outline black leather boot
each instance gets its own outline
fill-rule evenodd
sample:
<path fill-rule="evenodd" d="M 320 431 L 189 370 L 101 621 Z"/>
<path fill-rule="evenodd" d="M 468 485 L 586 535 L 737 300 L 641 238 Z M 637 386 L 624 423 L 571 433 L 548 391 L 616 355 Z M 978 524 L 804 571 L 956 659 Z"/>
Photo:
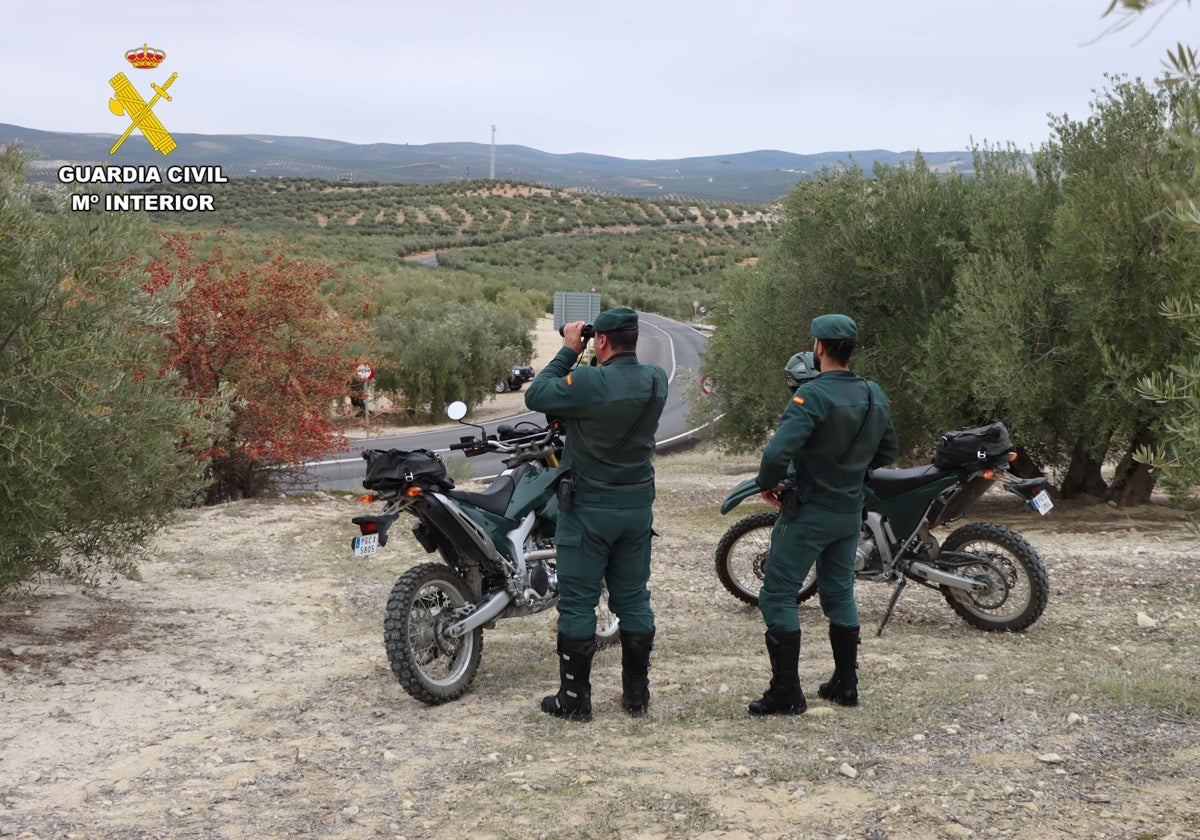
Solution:
<path fill-rule="evenodd" d="M 801 688 L 798 671 L 801 630 L 786 632 L 767 631 L 764 636 L 772 670 L 772 678 L 769 687 L 761 699 L 750 703 L 747 708 L 751 715 L 760 716 L 779 714 L 796 715 L 804 713 L 807 709 L 807 703 Z"/>
<path fill-rule="evenodd" d="M 620 638 L 622 649 L 622 708 L 632 717 L 641 717 L 646 714 L 650 697 L 648 682 L 649 660 L 655 634 L 655 629 L 639 633 L 620 631 Z"/>
<path fill-rule="evenodd" d="M 860 643 L 860 630 L 858 626 L 847 628 L 829 624 L 829 637 L 835 665 L 835 670 L 829 681 L 819 685 L 818 694 L 822 698 L 843 706 L 858 706 L 857 650 Z"/>
<path fill-rule="evenodd" d="M 590 674 L 592 659 L 597 648 L 594 637 L 582 639 L 568 637 L 559 632 L 557 639 L 557 651 L 559 659 L 560 688 L 557 694 L 546 696 L 541 702 L 540 710 L 557 717 L 577 721 L 590 721 L 592 717 Z"/>

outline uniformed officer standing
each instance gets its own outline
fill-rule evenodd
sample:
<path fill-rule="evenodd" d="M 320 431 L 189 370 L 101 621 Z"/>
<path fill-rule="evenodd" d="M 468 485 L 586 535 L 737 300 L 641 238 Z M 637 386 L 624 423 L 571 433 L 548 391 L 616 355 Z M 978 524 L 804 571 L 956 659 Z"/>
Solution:
<path fill-rule="evenodd" d="M 820 605 L 829 623 L 829 637 L 835 664 L 833 676 L 817 690 L 821 697 L 849 707 L 858 704 L 857 656 L 859 621 L 854 592 L 854 567 L 857 541 L 861 529 L 865 471 L 893 462 L 899 450 L 888 401 L 880 387 L 849 370 L 849 359 L 858 338 L 854 320 L 838 313 L 814 318 L 811 328 L 820 375 L 798 387 L 762 457 L 756 484 L 766 492 L 777 494 L 783 505 L 772 538 L 758 604 L 766 626 L 765 640 L 772 671 L 770 686 L 761 699 L 748 704 L 751 715 L 800 714 L 807 709 L 798 670 L 801 633 L 796 606 L 799 590 L 812 565 L 816 563 Z M 782 483 L 790 464 L 795 474 L 795 488 L 785 488 Z"/>
<path fill-rule="evenodd" d="M 524 402 L 529 409 L 568 419 L 563 464 L 570 467 L 574 483 L 572 500 L 564 505 L 561 492 L 556 534 L 558 589 L 557 649 L 560 667 L 560 691 L 541 700 L 542 711 L 571 720 L 591 720 L 590 673 L 595 647 L 595 610 L 606 582 L 610 608 L 619 618 L 622 649 L 622 707 L 633 717 L 645 715 L 649 700 L 648 669 L 655 628 L 648 587 L 651 552 L 654 438 L 667 396 L 667 375 L 661 367 L 641 364 L 637 359 L 638 315 L 632 308 L 618 307 L 601 312 L 594 321 L 596 366 L 572 368 L 587 345 L 581 321 L 563 325 L 564 346 L 528 387 Z"/>

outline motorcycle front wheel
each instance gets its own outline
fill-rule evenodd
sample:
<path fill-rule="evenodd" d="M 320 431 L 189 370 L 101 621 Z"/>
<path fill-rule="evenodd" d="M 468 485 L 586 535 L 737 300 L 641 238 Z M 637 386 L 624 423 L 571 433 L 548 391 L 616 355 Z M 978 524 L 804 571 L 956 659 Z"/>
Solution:
<path fill-rule="evenodd" d="M 1020 631 L 1033 624 L 1045 609 L 1049 596 L 1048 575 L 1039 554 L 1022 536 L 1003 526 L 994 523 L 978 522 L 965 525 L 952 532 L 941 545 L 940 567 L 959 575 L 986 583 L 986 590 L 967 592 L 942 585 L 940 589 L 950 607 L 966 622 L 985 631 Z"/>
<path fill-rule="evenodd" d="M 758 606 L 758 593 L 762 583 L 771 541 L 771 534 L 779 514 L 769 511 L 744 517 L 733 524 L 724 534 L 718 544 L 715 554 L 716 573 L 723 586 L 735 597 L 751 606 Z M 797 599 L 798 604 L 810 598 L 817 592 L 816 567 L 814 563 L 803 583 Z"/>
<path fill-rule="evenodd" d="M 415 698 L 430 705 L 436 705 L 459 698 L 469 689 L 479 667 L 482 651 L 482 626 L 457 639 L 444 634 L 446 627 L 459 619 L 456 609 L 472 601 L 469 588 L 460 575 L 450 567 L 436 563 L 425 563 L 407 570 L 396 582 L 387 603 L 384 626 L 385 645 L 392 671 L 406 691 Z"/>

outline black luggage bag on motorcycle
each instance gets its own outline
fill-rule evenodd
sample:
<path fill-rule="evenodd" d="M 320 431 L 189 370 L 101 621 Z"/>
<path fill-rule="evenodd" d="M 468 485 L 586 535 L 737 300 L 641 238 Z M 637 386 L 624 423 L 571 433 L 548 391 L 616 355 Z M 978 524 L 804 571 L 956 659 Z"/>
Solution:
<path fill-rule="evenodd" d="M 1002 423 L 998 422 L 981 427 L 956 430 L 945 433 L 939 441 L 932 462 L 935 467 L 944 470 L 958 470 L 978 465 L 1011 450 L 1011 443 L 1007 427 Z"/>
<path fill-rule="evenodd" d="M 414 484 L 434 485 L 444 490 L 453 489 L 455 482 L 449 477 L 444 463 L 437 454 L 426 449 L 408 450 L 393 449 L 385 450 L 363 450 L 362 457 L 367 461 L 366 474 L 362 482 L 364 488 L 386 493 L 405 489 Z"/>

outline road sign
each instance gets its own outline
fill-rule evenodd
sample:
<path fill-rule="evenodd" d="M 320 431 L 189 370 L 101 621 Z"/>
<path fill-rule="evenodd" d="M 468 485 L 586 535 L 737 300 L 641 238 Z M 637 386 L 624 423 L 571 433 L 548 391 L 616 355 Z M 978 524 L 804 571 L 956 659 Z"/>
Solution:
<path fill-rule="evenodd" d="M 360 363 L 356 369 L 356 374 L 357 378 L 365 382 L 373 378 L 375 372 L 372 366 L 366 363 Z"/>
<path fill-rule="evenodd" d="M 600 294 L 595 292 L 588 293 L 580 292 L 555 292 L 553 298 L 553 312 L 554 330 L 560 330 L 567 323 L 582 321 L 592 324 L 600 312 Z"/>

